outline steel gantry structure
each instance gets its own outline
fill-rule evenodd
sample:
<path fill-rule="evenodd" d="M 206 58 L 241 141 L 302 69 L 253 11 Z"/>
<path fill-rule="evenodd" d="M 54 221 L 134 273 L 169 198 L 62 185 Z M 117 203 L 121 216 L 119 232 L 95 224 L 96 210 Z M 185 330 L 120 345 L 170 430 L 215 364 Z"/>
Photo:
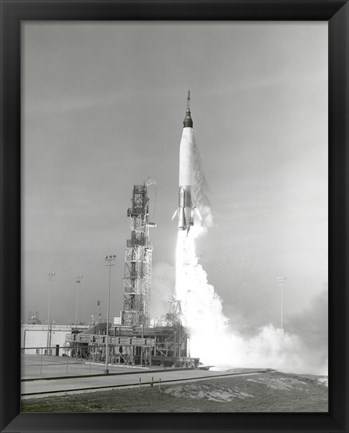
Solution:
<path fill-rule="evenodd" d="M 155 223 L 149 222 L 149 204 L 148 189 L 149 185 L 156 184 L 151 179 L 141 185 L 134 185 L 132 197 L 131 201 L 132 205 L 127 211 L 127 215 L 130 219 L 131 237 L 127 241 L 125 256 L 123 293 L 124 297 L 123 302 L 123 309 L 121 313 L 121 321 L 122 325 L 131 326 L 148 326 L 150 318 L 149 306 L 150 302 L 151 275 L 152 263 L 152 246 L 149 237 L 149 231 L 150 227 L 156 227 Z"/>

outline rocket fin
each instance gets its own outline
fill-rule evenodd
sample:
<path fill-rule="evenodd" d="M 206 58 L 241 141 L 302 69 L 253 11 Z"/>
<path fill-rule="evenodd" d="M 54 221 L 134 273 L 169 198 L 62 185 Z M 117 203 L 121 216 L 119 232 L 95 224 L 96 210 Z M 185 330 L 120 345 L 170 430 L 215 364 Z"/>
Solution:
<path fill-rule="evenodd" d="M 172 217 L 172 219 L 173 221 L 176 216 L 178 212 L 178 208 L 177 208 L 174 213 Z"/>

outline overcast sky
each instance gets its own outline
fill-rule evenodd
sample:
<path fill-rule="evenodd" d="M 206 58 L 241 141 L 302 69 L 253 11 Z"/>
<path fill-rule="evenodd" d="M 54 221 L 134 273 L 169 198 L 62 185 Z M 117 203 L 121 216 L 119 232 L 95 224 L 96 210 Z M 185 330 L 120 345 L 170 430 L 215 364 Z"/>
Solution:
<path fill-rule="evenodd" d="M 48 291 L 52 286 L 51 319 L 63 324 L 75 319 L 75 274 L 83 274 L 79 295 L 79 319 L 89 321 L 99 299 L 105 315 L 108 286 L 108 273 L 104 260 L 105 254 L 116 254 L 117 262 L 112 271 L 111 316 L 118 316 L 122 305 L 122 284 L 125 246 L 131 232 L 126 215 L 133 187 L 151 177 L 158 185 L 149 189 L 151 216 L 158 226 L 150 232 L 153 246 L 153 287 L 154 313 L 161 311 L 159 299 L 165 304 L 174 280 L 176 224 L 171 218 L 177 206 L 179 145 L 185 112 L 187 90 L 191 89 L 194 130 L 206 178 L 214 225 L 198 243 L 198 253 L 212 285 L 223 300 L 224 312 L 239 328 L 247 330 L 270 323 L 280 325 L 280 292 L 276 277 L 286 275 L 284 321 L 292 325 L 295 317 L 317 305 L 314 299 L 326 299 L 327 278 L 327 23 L 208 22 L 204 23 L 110 22 L 96 23 L 28 22 L 22 25 L 22 132 L 23 196 L 22 319 L 26 319 L 28 311 L 37 312 L 44 323 L 47 319 Z M 51 284 L 46 277 L 49 271 L 57 273 Z"/>

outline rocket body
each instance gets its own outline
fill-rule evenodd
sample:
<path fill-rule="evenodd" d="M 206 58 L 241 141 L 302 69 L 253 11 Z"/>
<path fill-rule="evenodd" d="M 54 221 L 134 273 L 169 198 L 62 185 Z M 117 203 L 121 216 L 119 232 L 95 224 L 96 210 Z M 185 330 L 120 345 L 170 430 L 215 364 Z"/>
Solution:
<path fill-rule="evenodd" d="M 194 151 L 193 124 L 189 107 L 190 95 L 188 91 L 187 108 L 186 116 L 183 123 L 183 130 L 180 144 L 179 161 L 179 201 L 177 213 L 178 213 L 178 230 L 185 230 L 189 231 L 190 227 L 194 224 L 194 211 L 192 199 L 192 188 L 194 177 Z"/>

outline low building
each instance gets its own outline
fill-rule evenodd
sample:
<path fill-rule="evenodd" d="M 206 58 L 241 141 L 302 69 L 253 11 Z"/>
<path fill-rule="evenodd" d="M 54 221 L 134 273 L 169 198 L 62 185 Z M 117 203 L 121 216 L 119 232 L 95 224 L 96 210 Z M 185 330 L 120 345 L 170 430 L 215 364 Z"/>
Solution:
<path fill-rule="evenodd" d="M 67 334 L 71 335 L 72 329 L 72 325 L 67 325 L 51 324 L 49 329 L 47 325 L 41 324 L 21 324 L 21 349 L 23 354 L 43 354 L 62 355 L 65 344 Z M 85 330 L 89 328 L 89 326 L 80 325 L 81 330 Z"/>

